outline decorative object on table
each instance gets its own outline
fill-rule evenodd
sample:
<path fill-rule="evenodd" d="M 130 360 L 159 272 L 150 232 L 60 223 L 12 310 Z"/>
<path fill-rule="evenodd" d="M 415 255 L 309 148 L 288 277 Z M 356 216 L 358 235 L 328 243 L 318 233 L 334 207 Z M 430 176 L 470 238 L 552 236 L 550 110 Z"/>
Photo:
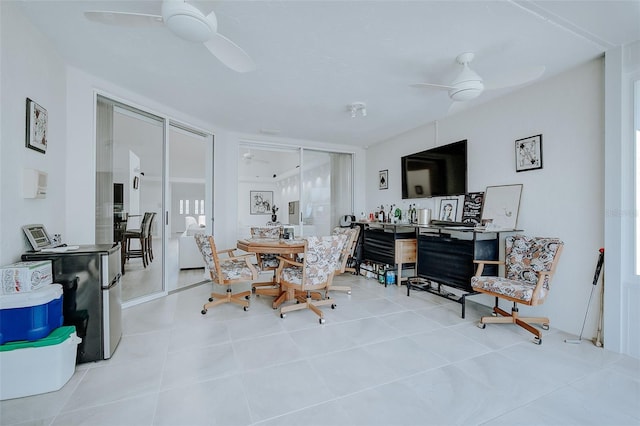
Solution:
<path fill-rule="evenodd" d="M 388 189 L 388 170 L 382 170 L 380 171 L 379 172 L 379 190 Z"/>
<path fill-rule="evenodd" d="M 538 345 L 542 343 L 542 335 L 539 329 L 530 324 L 541 324 L 544 330 L 549 330 L 549 317 L 520 317 L 518 311 L 518 304 L 529 306 L 536 306 L 544 303 L 550 289 L 550 284 L 556 268 L 563 246 L 563 242 L 556 238 L 527 237 L 523 235 L 514 235 L 505 238 L 505 262 L 498 262 L 505 265 L 505 277 L 482 275 L 485 264 L 495 264 L 495 261 L 473 260 L 479 265 L 476 273 L 471 279 L 471 285 L 474 290 L 495 297 L 494 316 L 482 316 L 478 326 L 484 329 L 487 323 L 513 323 L 523 328 L 535 335 L 534 342 Z M 510 314 L 498 307 L 498 299 L 504 299 L 513 303 L 512 310 Z"/>
<path fill-rule="evenodd" d="M 273 191 L 250 191 L 250 214 L 255 215 L 265 215 L 272 214 L 273 198 Z"/>
<path fill-rule="evenodd" d="M 523 184 L 515 184 L 513 185 L 487 186 L 485 193 L 481 218 L 481 224 L 486 225 L 488 230 L 507 230 L 516 228 L 518 216 L 521 195 Z"/>
<path fill-rule="evenodd" d="M 481 217 L 483 200 L 484 196 L 484 192 L 473 192 L 465 195 L 463 203 L 463 208 L 462 213 L 461 222 L 466 223 L 477 225 L 481 224 Z"/>
<path fill-rule="evenodd" d="M 517 172 L 539 169 L 542 169 L 542 135 L 541 134 L 530 137 L 516 140 L 515 143 L 516 167 Z"/>
<path fill-rule="evenodd" d="M 277 211 L 280 209 L 274 204 L 271 209 L 272 213 L 271 218 L 271 222 L 276 223 L 277 221 Z"/>
<path fill-rule="evenodd" d="M 449 221 L 454 222 L 456 218 L 457 212 L 458 202 L 458 198 L 454 199 L 442 199 L 440 203 L 440 207 L 438 219 L 442 221 Z"/>
<path fill-rule="evenodd" d="M 48 121 L 48 115 L 46 110 L 41 106 L 32 100 L 28 98 L 26 100 L 26 147 L 42 153 L 46 153 L 48 132 L 47 133 Z"/>

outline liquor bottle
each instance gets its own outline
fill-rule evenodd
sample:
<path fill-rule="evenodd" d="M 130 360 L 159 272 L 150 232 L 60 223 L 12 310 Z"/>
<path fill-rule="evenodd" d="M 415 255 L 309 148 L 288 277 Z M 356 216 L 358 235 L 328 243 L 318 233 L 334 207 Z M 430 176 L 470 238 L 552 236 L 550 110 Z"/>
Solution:
<path fill-rule="evenodd" d="M 379 221 L 383 223 L 385 222 L 385 216 L 384 205 L 381 205 L 378 217 Z"/>

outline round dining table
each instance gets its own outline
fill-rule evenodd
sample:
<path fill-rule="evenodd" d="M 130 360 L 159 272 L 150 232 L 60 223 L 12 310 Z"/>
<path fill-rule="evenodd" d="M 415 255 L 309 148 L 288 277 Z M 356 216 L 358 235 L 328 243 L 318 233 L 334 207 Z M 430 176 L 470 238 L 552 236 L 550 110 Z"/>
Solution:
<path fill-rule="evenodd" d="M 305 241 L 301 239 L 280 239 L 258 238 L 249 238 L 247 239 L 241 239 L 237 241 L 237 248 L 243 251 L 258 254 L 274 254 L 282 256 L 293 256 L 299 253 L 304 253 Z M 273 309 L 277 309 L 284 301 L 295 299 L 295 292 L 291 291 L 285 291 L 279 288 L 275 295 L 277 296 L 274 300 L 272 304 Z M 273 284 L 279 286 L 278 281 Z"/>

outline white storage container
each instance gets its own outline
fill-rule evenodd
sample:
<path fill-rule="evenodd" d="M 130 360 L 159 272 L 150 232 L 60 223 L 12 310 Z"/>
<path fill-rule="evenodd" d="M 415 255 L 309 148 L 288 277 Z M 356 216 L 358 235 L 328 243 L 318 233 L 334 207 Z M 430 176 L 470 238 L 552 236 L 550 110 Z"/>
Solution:
<path fill-rule="evenodd" d="M 30 261 L 20 262 L 4 266 L 0 268 L 0 294 L 11 294 L 27 292 L 40 288 L 53 282 L 52 277 L 52 264 L 50 260 L 42 261 Z"/>
<path fill-rule="evenodd" d="M 68 382 L 75 370 L 77 347 L 81 340 L 77 335 L 73 326 L 66 326 L 55 329 L 48 337 L 32 342 L 14 342 L 0 345 L 0 400 L 29 396 L 58 390 Z"/>

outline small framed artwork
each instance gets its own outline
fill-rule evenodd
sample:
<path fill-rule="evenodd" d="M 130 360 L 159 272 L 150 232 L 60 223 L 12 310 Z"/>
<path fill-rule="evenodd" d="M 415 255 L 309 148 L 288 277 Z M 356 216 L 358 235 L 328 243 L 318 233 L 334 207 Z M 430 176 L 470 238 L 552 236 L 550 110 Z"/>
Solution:
<path fill-rule="evenodd" d="M 438 218 L 438 220 L 445 221 L 449 221 L 454 222 L 456 219 L 458 204 L 458 198 L 454 199 L 442 199 L 440 203 L 440 208 Z"/>
<path fill-rule="evenodd" d="M 250 193 L 250 215 L 263 215 L 272 214 L 271 210 L 273 205 L 273 191 L 255 191 L 251 190 Z"/>
<path fill-rule="evenodd" d="M 539 169 L 542 169 L 542 134 L 538 135 L 516 140 L 515 143 L 516 169 L 517 172 Z"/>
<path fill-rule="evenodd" d="M 32 100 L 28 98 L 26 100 L 26 147 L 42 153 L 46 153 L 48 132 L 47 133 L 48 119 L 47 110 Z"/>
<path fill-rule="evenodd" d="M 379 190 L 388 189 L 388 170 L 382 170 L 380 171 L 379 172 Z"/>

